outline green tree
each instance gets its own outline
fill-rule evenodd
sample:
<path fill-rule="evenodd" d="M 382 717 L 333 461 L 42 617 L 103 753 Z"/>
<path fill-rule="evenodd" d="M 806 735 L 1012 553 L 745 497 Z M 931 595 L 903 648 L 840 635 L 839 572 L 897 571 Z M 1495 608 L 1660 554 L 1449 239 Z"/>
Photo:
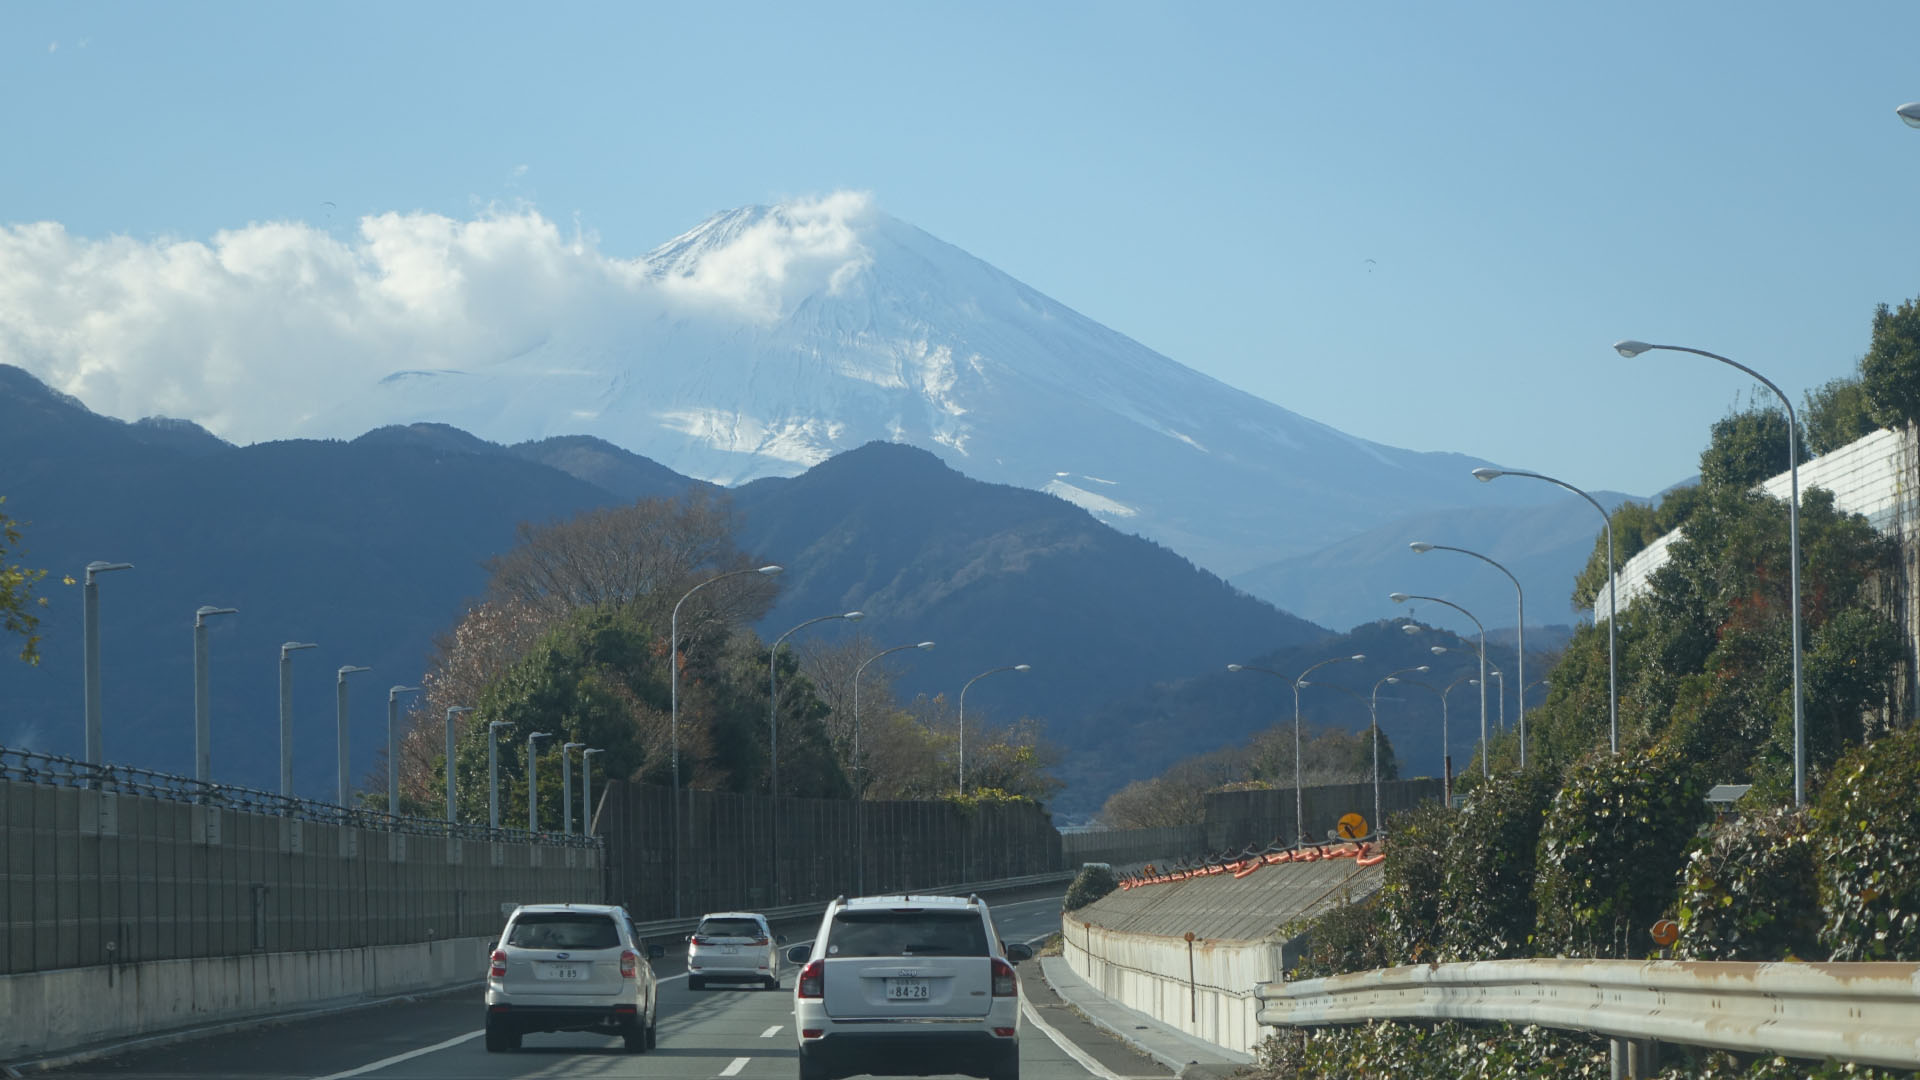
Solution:
<path fill-rule="evenodd" d="M 1920 816 L 1914 809 L 1915 792 L 1920 791 L 1920 727 L 1887 732 L 1867 746 L 1854 749 L 1839 762 L 1815 805 L 1815 815 L 1823 840 L 1820 892 L 1826 920 L 1820 934 L 1834 961 L 1920 961 Z"/>
<path fill-rule="evenodd" d="M 1532 955 L 1535 929 L 1535 907 L 1532 893 L 1540 831 L 1557 786 L 1554 774 L 1531 763 L 1528 771 L 1505 774 L 1499 782 L 1476 789 L 1459 815 L 1447 846 L 1437 908 L 1444 913 L 1439 959 L 1447 961 L 1514 958 Z"/>
<path fill-rule="evenodd" d="M 1873 320 L 1870 346 L 1860 363 L 1861 377 L 1872 418 L 1883 427 L 1901 427 L 1920 418 L 1920 303 L 1908 299 L 1895 310 L 1882 303 L 1877 307 Z"/>
<path fill-rule="evenodd" d="M 1819 456 L 1840 448 L 1880 428 L 1874 419 L 1863 378 L 1856 375 L 1836 378 L 1806 393 L 1802 412 L 1810 456 Z"/>
<path fill-rule="evenodd" d="M 1807 812 L 1777 806 L 1722 818 L 1695 841 L 1683 871 L 1676 916 L 1680 931 L 1674 954 L 1681 959 L 1767 962 L 1822 959 L 1816 938 L 1822 922 L 1816 868 L 1817 842 Z"/>
<path fill-rule="evenodd" d="M 1788 421 L 1784 410 L 1772 407 L 1756 407 L 1736 412 L 1714 423 L 1709 446 L 1701 458 L 1701 477 L 1703 485 L 1745 490 L 1789 469 L 1788 438 Z M 1803 435 L 1797 441 L 1796 448 L 1800 461 L 1807 460 L 1806 441 Z"/>
<path fill-rule="evenodd" d="M 8 559 L 20 553 L 21 529 L 25 524 L 12 519 L 0 508 L 0 626 L 8 633 L 24 638 L 19 658 L 30 665 L 38 665 L 39 617 L 34 609 L 49 606 L 46 597 L 33 597 L 33 587 L 45 577 L 46 570 L 29 568 Z M 4 505 L 6 496 L 0 496 L 0 506 Z"/>

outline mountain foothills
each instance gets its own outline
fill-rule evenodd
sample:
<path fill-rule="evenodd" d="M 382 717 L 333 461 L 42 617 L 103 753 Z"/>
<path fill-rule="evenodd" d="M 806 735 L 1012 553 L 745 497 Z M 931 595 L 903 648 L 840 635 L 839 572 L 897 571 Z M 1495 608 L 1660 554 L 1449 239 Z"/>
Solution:
<path fill-rule="evenodd" d="M 880 648 L 932 639 L 938 646 L 888 669 L 901 692 L 950 703 L 966 678 L 1002 664 L 1030 663 L 1032 672 L 979 684 L 968 699 L 968 725 L 1033 717 L 1070 762 L 1106 741 L 1108 706 L 1246 654 L 1318 641 L 1326 631 L 1246 596 L 1153 542 L 1117 532 L 1054 496 L 966 479 L 923 450 L 885 443 L 851 450 L 793 479 L 761 479 L 728 495 L 592 438 L 562 437 L 505 448 L 441 425 L 378 429 L 350 442 L 299 440 L 234 447 L 187 423 L 104 419 L 14 368 L 0 367 L 0 441 L 9 514 L 24 525 L 24 560 L 47 568 L 39 666 L 0 665 L 0 743 L 74 754 L 80 745 L 80 588 L 58 583 L 96 558 L 134 563 L 133 570 L 100 578 L 106 758 L 172 772 L 192 771 L 192 613 L 201 604 L 236 607 L 240 614 L 210 621 L 215 780 L 271 787 L 277 758 L 277 661 L 282 641 L 316 641 L 319 649 L 295 654 L 296 789 L 312 796 L 332 791 L 334 668 L 354 663 L 375 669 L 350 683 L 354 780 L 379 766 L 385 742 L 384 688 L 420 684 L 436 645 L 489 589 L 488 564 L 526 538 L 526 527 L 651 499 L 693 499 L 715 508 L 740 555 L 789 567 L 756 625 L 767 639 L 813 616 L 865 608 L 860 639 Z M 1187 725 L 1175 747 L 1077 773 L 1059 805 L 1095 807 L 1108 791 L 1215 739 L 1205 722 Z M 836 621 L 793 640 L 833 643 L 846 627 Z"/>

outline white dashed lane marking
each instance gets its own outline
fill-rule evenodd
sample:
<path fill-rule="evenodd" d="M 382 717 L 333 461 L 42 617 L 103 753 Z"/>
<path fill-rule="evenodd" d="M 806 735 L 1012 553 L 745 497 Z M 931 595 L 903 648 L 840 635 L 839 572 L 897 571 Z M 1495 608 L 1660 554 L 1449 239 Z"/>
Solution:
<path fill-rule="evenodd" d="M 732 1077 L 738 1075 L 750 1061 L 751 1057 L 738 1057 L 733 1059 L 729 1065 L 718 1074 L 722 1077 Z"/>
<path fill-rule="evenodd" d="M 782 1029 L 782 1025 L 775 1025 L 765 1030 L 760 1036 L 762 1038 L 770 1038 L 779 1033 Z"/>

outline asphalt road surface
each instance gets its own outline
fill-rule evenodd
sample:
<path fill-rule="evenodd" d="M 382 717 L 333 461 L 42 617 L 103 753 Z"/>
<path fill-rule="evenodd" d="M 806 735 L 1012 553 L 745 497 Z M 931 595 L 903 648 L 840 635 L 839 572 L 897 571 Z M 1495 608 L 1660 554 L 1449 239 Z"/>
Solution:
<path fill-rule="evenodd" d="M 96 1060 L 46 1074 L 64 1079 L 171 1080 L 293 1080 L 500 1080 L 541 1077 L 647 1078 L 651 1080 L 796 1080 L 798 1069 L 792 1010 L 792 966 L 785 967 L 782 992 L 726 988 L 693 992 L 686 985 L 683 944 L 654 964 L 662 985 L 657 1049 L 629 1055 L 618 1040 L 589 1033 L 529 1034 L 518 1052 L 487 1054 L 482 1043 L 483 990 L 475 988 L 395 1001 L 333 1015 L 277 1024 Z M 1030 1011 L 1021 1031 L 1022 1080 L 1109 1080 L 1168 1076 L 1166 1071 L 1085 1022 L 1050 994 L 1034 961 L 1019 966 Z M 1059 895 L 991 904 L 997 928 L 1007 942 L 1036 940 L 1059 929 Z M 796 944 L 812 936 L 816 922 L 779 927 Z M 1032 1021 L 1034 1015 L 1056 1030 L 1065 1048 Z"/>

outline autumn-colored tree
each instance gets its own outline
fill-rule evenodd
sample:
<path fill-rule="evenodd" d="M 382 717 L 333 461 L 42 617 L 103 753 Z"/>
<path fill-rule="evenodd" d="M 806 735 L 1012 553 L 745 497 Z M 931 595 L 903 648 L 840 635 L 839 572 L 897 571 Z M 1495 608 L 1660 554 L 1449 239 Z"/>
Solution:
<path fill-rule="evenodd" d="M 22 537 L 21 524 L 0 511 L 0 628 L 24 639 L 19 658 L 26 663 L 37 665 L 39 658 L 37 649 L 39 617 L 34 609 L 48 606 L 46 597 L 33 597 L 33 587 L 46 575 L 44 570 L 32 569 L 8 560 L 10 555 L 17 554 Z M 0 496 L 0 505 L 4 504 L 6 496 Z"/>

